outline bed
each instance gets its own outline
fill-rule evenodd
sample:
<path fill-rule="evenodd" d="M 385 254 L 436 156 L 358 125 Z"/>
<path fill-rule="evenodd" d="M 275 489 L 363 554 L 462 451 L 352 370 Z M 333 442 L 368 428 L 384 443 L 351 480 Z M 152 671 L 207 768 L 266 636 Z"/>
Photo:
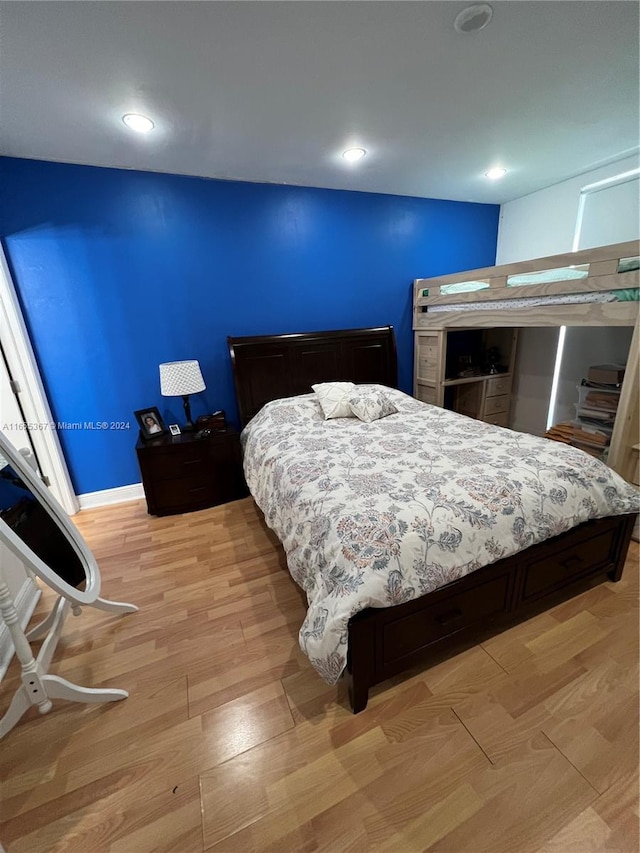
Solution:
<path fill-rule="evenodd" d="M 478 558 L 463 560 L 456 573 L 451 555 L 460 545 L 463 516 L 471 517 L 471 539 L 493 527 L 490 518 L 472 517 L 479 507 L 454 494 L 435 545 L 440 559 L 431 562 L 430 578 L 423 584 L 396 557 L 372 563 L 371 536 L 355 557 L 360 560 L 355 575 L 362 587 L 369 571 L 378 577 L 376 585 L 386 590 L 386 605 L 373 591 L 355 606 L 351 597 L 353 581 L 338 565 L 329 580 L 340 606 L 324 617 L 323 604 L 313 593 L 314 572 L 332 573 L 332 565 L 317 563 L 323 531 L 312 523 L 322 516 L 313 507 L 321 491 L 331 492 L 335 484 L 320 471 L 345 463 L 330 448 L 351 441 L 353 457 L 366 463 L 366 447 L 383 447 L 392 468 L 402 457 L 398 444 L 415 439 L 424 412 L 432 419 L 429 428 L 443 445 L 458 442 L 461 453 L 456 464 L 476 470 L 474 488 L 480 501 L 498 502 L 491 511 L 503 520 L 515 509 L 509 506 L 509 485 L 487 479 L 486 472 L 475 468 L 470 445 L 504 444 L 509 432 L 417 401 L 390 390 L 400 412 L 373 424 L 319 420 L 310 386 L 318 382 L 342 380 L 397 388 L 397 369 L 393 329 L 383 328 L 229 339 L 241 425 L 252 423 L 243 433 L 247 479 L 268 523 L 284 542 L 291 571 L 307 592 L 311 610 L 301 631 L 301 644 L 322 676 L 330 683 L 346 671 L 351 705 L 356 714 L 366 707 L 370 687 L 418 663 L 428 665 L 604 580 L 620 580 L 632 528 L 635 494 L 610 471 L 601 493 L 609 489 L 607 517 L 584 520 L 574 506 L 568 523 L 548 522 L 544 540 L 527 546 L 527 534 L 520 531 L 522 551 L 501 556 L 499 540 L 488 547 L 486 563 L 478 567 Z M 384 519 L 389 542 L 404 538 L 409 524 L 390 504 L 387 518 L 384 502 L 398 504 L 407 492 L 407 464 L 394 472 L 401 489 L 393 483 L 394 473 L 380 472 L 377 459 L 369 475 L 361 470 L 365 511 L 349 506 L 350 520 L 342 523 L 329 499 L 326 516 L 352 538 L 339 541 L 353 557 L 353 542 L 362 538 L 357 528 L 369 509 Z M 268 500 L 274 477 L 280 477 L 279 454 L 284 458 L 289 452 L 293 483 L 282 481 L 276 502 Z M 410 466 L 424 474 L 438 462 L 433 454 L 421 460 L 419 447 Z M 435 469 L 436 481 L 425 479 L 420 488 L 442 490 L 447 478 Z M 295 433 L 309 440 L 302 448 L 291 444 Z M 565 460 L 566 449 L 559 445 L 548 451 Z M 327 432 L 314 449 L 313 443 L 324 422 Z M 463 427 L 459 439 L 451 439 L 456 420 Z M 321 654 L 316 653 L 329 635 L 330 641 Z M 338 640 L 338 654 L 332 654 L 329 647 Z M 584 466 L 600 464 L 584 456 Z M 307 520 L 296 518 L 302 505 Z M 462 482 L 455 488 L 469 491 L 469 484 Z M 566 499 L 559 491 L 554 498 L 561 504 Z M 526 437 L 550 446 L 552 442 Z"/>

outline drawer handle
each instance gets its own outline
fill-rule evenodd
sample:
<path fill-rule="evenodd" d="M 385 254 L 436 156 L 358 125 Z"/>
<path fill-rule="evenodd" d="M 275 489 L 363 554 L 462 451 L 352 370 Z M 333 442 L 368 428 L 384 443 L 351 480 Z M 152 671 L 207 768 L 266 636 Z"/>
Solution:
<path fill-rule="evenodd" d="M 457 620 L 462 616 L 462 611 L 458 608 L 454 609 L 436 617 L 436 621 L 438 621 L 442 627 L 446 627 Z"/>
<path fill-rule="evenodd" d="M 197 487 L 189 489 L 189 492 L 192 493 L 201 491 L 206 489 L 206 487 L 204 486 L 202 487 Z"/>
<path fill-rule="evenodd" d="M 195 459 L 191 460 L 184 460 L 183 463 L 184 466 L 193 464 L 197 464 L 201 463 L 202 459 Z"/>
<path fill-rule="evenodd" d="M 564 560 L 560 561 L 560 565 L 565 568 L 568 569 L 573 565 L 579 564 L 583 562 L 583 558 L 576 555 L 572 555 Z"/>

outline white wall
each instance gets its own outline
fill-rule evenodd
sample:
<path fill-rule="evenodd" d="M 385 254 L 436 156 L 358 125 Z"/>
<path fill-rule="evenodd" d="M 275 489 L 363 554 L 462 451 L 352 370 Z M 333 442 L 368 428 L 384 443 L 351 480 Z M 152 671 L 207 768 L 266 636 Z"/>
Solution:
<path fill-rule="evenodd" d="M 591 184 L 637 168 L 639 164 L 639 156 L 632 156 L 504 204 L 501 206 L 496 264 L 503 264 L 572 251 L 581 190 Z M 601 226 L 608 229 L 599 245 L 638 238 L 636 217 L 635 232 L 629 236 L 629 219 L 621 214 L 615 226 L 609 220 Z M 594 241 L 592 226 L 590 232 L 590 245 L 598 245 Z M 611 233 L 622 234 L 616 240 L 611 240 Z"/>
<path fill-rule="evenodd" d="M 496 264 L 508 263 L 572 251 L 578 216 L 582 218 L 580 249 L 639 238 L 640 230 L 637 179 L 584 195 L 583 208 L 580 212 L 581 190 L 593 184 L 638 168 L 639 160 L 635 155 L 505 204 L 501 207 Z M 540 435 L 545 429 L 559 329 L 527 328 L 520 331 L 511 421 L 513 429 Z M 573 405 L 577 400 L 576 386 L 590 364 L 625 360 L 632 330 L 568 328 L 565 342 L 564 357 L 559 379 L 555 423 L 575 416 Z"/>
<path fill-rule="evenodd" d="M 637 174 L 633 179 L 594 190 L 584 195 L 584 204 L 577 248 L 583 249 L 636 239 L 640 234 L 640 181 Z"/>

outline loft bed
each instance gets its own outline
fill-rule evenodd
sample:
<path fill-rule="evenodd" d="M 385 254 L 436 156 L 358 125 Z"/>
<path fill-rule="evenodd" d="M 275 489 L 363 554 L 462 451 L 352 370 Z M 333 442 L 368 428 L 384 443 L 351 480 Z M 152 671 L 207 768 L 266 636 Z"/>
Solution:
<path fill-rule="evenodd" d="M 589 520 L 507 558 L 502 558 L 417 598 L 391 606 L 365 608 L 349 619 L 346 667 L 350 700 L 354 714 L 365 709 L 371 687 L 417 664 L 428 666 L 605 580 L 618 581 L 621 577 L 634 520 L 631 514 Z M 242 428 L 257 415 L 266 403 L 309 393 L 314 383 L 349 379 L 357 383 L 375 383 L 397 388 L 396 348 L 392 327 L 343 331 L 227 338 Z M 282 412 L 281 428 L 291 435 L 291 416 L 285 412 L 288 406 Z M 275 434 L 265 443 L 265 449 L 278 446 Z M 309 448 L 300 451 L 301 460 L 307 457 Z"/>
<path fill-rule="evenodd" d="M 625 478 L 630 480 L 634 462 L 633 445 L 638 443 L 640 334 L 638 326 L 640 283 L 640 255 L 638 240 L 585 250 L 414 281 L 415 382 L 414 395 L 425 401 L 443 405 L 444 365 L 448 330 L 583 326 L 635 326 L 607 463 Z M 427 379 L 423 382 L 420 378 L 420 364 Z"/>
<path fill-rule="evenodd" d="M 414 281 L 414 330 L 446 328 L 529 327 L 575 325 L 634 326 L 638 315 L 638 290 L 640 283 L 640 263 L 638 242 L 633 241 L 575 252 Z"/>

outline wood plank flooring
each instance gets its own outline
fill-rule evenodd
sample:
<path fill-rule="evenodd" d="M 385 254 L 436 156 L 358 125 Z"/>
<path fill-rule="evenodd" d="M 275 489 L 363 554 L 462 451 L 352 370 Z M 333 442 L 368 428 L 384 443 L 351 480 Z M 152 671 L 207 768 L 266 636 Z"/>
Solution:
<path fill-rule="evenodd" d="M 416 670 L 374 689 L 367 710 L 356 717 L 349 711 L 344 684 L 331 688 L 321 681 L 298 648 L 297 633 L 304 614 L 304 599 L 287 573 L 282 552 L 251 499 L 165 520 L 147 516 L 143 501 L 80 513 L 75 520 L 96 554 L 102 570 L 104 597 L 138 603 L 141 612 L 119 618 L 89 609 L 68 621 L 51 670 L 87 686 L 114 686 L 131 691 L 128 700 L 100 707 L 60 702 L 43 718 L 33 710 L 0 744 L 0 840 L 8 853 L 111 853 L 291 851 L 365 851 L 473 853 L 584 853 L 600 851 L 635 853 L 638 848 L 638 545 L 633 542 L 622 582 L 599 587 L 424 672 Z M 18 681 L 15 661 L 0 688 L 0 714 L 4 711 Z"/>

